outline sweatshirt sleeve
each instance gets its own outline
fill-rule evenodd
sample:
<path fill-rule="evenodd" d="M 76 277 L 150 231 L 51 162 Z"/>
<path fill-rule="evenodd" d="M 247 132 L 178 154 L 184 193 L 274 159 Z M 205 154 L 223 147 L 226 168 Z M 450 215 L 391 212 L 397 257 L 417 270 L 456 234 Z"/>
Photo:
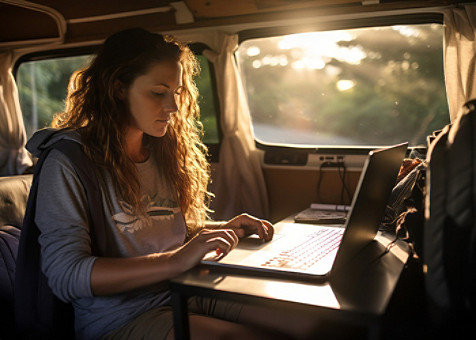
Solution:
<path fill-rule="evenodd" d="M 89 297 L 93 296 L 90 284 L 91 272 L 95 259 L 91 254 L 91 241 L 89 233 L 89 225 L 88 204 L 84 188 L 68 158 L 56 150 L 52 150 L 45 161 L 40 173 L 35 221 L 40 231 L 39 241 L 41 249 L 42 269 L 54 294 L 63 301 L 71 302 L 79 298 Z"/>

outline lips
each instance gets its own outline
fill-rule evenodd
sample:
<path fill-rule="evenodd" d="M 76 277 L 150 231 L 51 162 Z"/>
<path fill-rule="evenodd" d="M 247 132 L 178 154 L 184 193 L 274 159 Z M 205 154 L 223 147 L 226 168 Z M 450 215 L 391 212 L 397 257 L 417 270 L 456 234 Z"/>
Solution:
<path fill-rule="evenodd" d="M 158 119 L 157 121 L 161 123 L 169 123 L 171 119 L 169 118 L 165 119 Z"/>

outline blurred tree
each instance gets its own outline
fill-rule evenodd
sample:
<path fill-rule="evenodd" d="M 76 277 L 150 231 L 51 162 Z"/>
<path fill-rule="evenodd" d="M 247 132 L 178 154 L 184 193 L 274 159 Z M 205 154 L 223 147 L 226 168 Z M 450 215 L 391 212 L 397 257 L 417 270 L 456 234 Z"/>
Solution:
<path fill-rule="evenodd" d="M 276 131 L 296 129 L 301 132 L 294 131 L 294 138 L 298 143 L 303 133 L 313 133 L 317 144 L 338 144 L 342 142 L 359 145 L 390 144 L 407 140 L 413 145 L 424 143 L 427 134 L 442 127 L 449 122 L 449 117 L 444 84 L 443 65 L 443 28 L 439 25 L 414 25 L 350 30 L 351 34 L 334 34 L 334 48 L 329 42 L 329 35 L 324 34 L 319 38 L 320 33 L 309 37 L 307 44 L 283 50 L 280 45 L 285 38 L 278 37 L 245 41 L 238 52 L 241 69 L 245 78 L 250 107 L 254 124 L 275 127 Z M 314 60 L 309 60 L 307 49 L 314 51 L 321 46 L 330 50 L 313 56 Z M 346 88 L 338 89 L 341 81 L 351 85 Z M 276 136 L 256 136 L 265 141 Z M 275 61 L 286 60 L 284 64 Z M 249 48 L 254 52 L 250 57 Z"/>
<path fill-rule="evenodd" d="M 19 68 L 17 74 L 17 81 L 22 112 L 27 133 L 29 137 L 38 129 L 49 125 L 54 114 L 64 110 L 64 100 L 66 96 L 69 79 L 72 73 L 86 63 L 89 57 L 87 56 L 81 56 L 79 57 L 73 57 L 53 59 L 23 63 Z"/>

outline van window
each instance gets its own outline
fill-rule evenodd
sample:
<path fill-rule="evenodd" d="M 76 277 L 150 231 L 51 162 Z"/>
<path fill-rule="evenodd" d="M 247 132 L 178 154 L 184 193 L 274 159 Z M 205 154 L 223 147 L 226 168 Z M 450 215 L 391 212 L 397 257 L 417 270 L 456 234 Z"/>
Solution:
<path fill-rule="evenodd" d="M 266 143 L 304 144 L 328 146 L 364 146 L 387 145 L 408 140 L 412 146 L 424 144 L 427 135 L 449 123 L 449 117 L 443 70 L 443 26 L 439 24 L 418 24 L 313 32 L 246 40 L 241 43 L 237 52 L 237 58 L 246 89 L 256 140 Z"/>
<path fill-rule="evenodd" d="M 67 94 L 67 88 L 70 76 L 76 70 L 87 64 L 90 58 L 89 56 L 83 56 L 56 58 L 37 61 L 31 61 L 20 63 L 16 75 L 22 112 L 28 138 L 38 129 L 50 125 L 54 114 L 64 110 L 64 101 Z M 203 140 L 205 144 L 219 144 L 216 107 L 214 96 L 212 74 L 207 59 L 201 55 L 197 55 L 201 68 L 201 74 L 195 79 L 200 93 L 199 101 L 201 112 L 201 120 L 204 126 L 204 136 Z"/>
<path fill-rule="evenodd" d="M 51 122 L 54 114 L 64 109 L 64 100 L 66 96 L 69 79 L 72 73 L 76 70 L 80 68 L 88 62 L 90 56 L 79 56 L 77 57 L 68 57 L 25 62 L 21 63 L 17 70 L 16 79 L 18 87 L 20 103 L 25 127 L 28 138 L 38 129 L 48 126 Z"/>

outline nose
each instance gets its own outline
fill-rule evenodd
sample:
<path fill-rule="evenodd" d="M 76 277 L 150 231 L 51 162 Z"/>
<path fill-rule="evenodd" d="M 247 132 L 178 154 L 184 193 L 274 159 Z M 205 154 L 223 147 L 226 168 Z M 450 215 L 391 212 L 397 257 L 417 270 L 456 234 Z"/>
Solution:
<path fill-rule="evenodd" d="M 165 111 L 169 113 L 175 113 L 178 109 L 177 100 L 178 102 L 178 96 L 174 94 L 173 94 L 171 95 L 170 95 L 165 106 Z"/>

